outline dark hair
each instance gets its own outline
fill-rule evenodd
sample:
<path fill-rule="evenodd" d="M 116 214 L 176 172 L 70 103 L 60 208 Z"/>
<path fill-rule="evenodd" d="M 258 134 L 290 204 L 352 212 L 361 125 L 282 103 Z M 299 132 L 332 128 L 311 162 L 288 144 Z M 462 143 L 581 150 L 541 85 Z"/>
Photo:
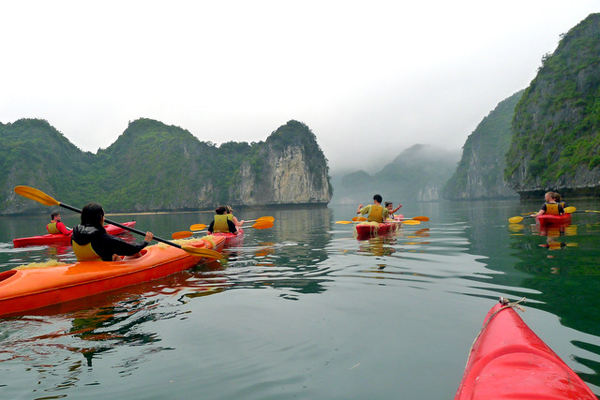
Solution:
<path fill-rule="evenodd" d="M 380 194 L 376 194 L 373 196 L 373 200 L 377 201 L 379 203 L 383 202 L 382 201 L 382 196 Z"/>
<path fill-rule="evenodd" d="M 58 212 L 53 212 L 51 215 L 51 220 L 52 220 L 57 216 L 61 214 Z"/>
<path fill-rule="evenodd" d="M 83 207 L 81 215 L 81 225 L 89 225 L 93 226 L 97 228 L 102 228 L 102 217 L 104 217 L 104 211 L 101 205 L 94 203 L 90 203 Z"/>
<path fill-rule="evenodd" d="M 215 209 L 215 213 L 219 215 L 225 214 L 227 210 L 227 207 L 225 206 L 220 206 Z"/>

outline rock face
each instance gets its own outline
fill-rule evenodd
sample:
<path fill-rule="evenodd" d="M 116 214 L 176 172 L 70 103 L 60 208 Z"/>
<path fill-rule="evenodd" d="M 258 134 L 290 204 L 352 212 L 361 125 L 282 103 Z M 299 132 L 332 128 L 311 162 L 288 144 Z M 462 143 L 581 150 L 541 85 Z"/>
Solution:
<path fill-rule="evenodd" d="M 244 161 L 241 167 L 236 200 L 240 205 L 250 205 L 307 204 L 326 204 L 331 200 L 332 190 L 329 182 L 327 162 L 312 133 L 307 126 L 296 121 L 290 121 L 271 135 L 259 150 L 257 155 L 260 162 Z"/>
<path fill-rule="evenodd" d="M 468 138 L 463 148 L 462 157 L 455 172 L 444 187 L 443 198 L 451 200 L 470 200 L 490 198 L 505 198 L 518 197 L 517 193 L 508 187 L 504 179 L 504 170 L 506 166 L 506 154 L 510 146 L 512 135 L 511 124 L 515 107 L 523 94 L 521 90 L 503 101 L 487 116 L 481 122 Z"/>
<path fill-rule="evenodd" d="M 516 108 L 512 126 L 514 134 L 510 149 L 507 155 L 507 165 L 505 176 L 509 186 L 518 192 L 522 198 L 539 197 L 544 191 L 555 190 L 570 197 L 596 196 L 600 194 L 600 14 L 592 14 L 562 37 L 554 54 L 545 57 L 536 77 L 523 95 Z"/>
<path fill-rule="evenodd" d="M 22 120 L 6 125 L 0 124 L 0 214 L 47 213 L 48 208 L 32 200 L 16 195 L 12 189 L 17 185 L 25 185 L 37 188 L 52 196 L 61 196 L 59 201 L 81 207 L 92 200 L 111 212 L 136 212 L 207 209 L 226 204 L 237 206 L 244 205 L 328 204 L 333 193 L 329 181 L 327 160 L 316 141 L 316 137 L 304 123 L 290 121 L 271 134 L 266 141 L 253 144 L 229 142 L 218 147 L 210 142 L 201 142 L 187 130 L 148 119 L 140 119 L 130 123 L 128 127 L 111 146 L 95 154 L 82 152 L 44 120 Z"/>

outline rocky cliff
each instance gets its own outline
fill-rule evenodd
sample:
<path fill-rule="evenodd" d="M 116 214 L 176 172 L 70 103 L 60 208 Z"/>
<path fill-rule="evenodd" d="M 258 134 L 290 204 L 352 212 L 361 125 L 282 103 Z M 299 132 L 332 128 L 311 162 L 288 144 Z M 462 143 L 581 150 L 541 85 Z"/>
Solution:
<path fill-rule="evenodd" d="M 316 138 L 307 126 L 297 121 L 289 121 L 286 125 L 281 127 L 268 138 L 264 145 L 259 148 L 252 160 L 245 160 L 241 165 L 235 200 L 240 204 L 246 205 L 277 204 L 326 204 L 331 200 L 332 190 L 329 182 L 327 161 L 322 151 L 316 142 Z"/>
<path fill-rule="evenodd" d="M 600 14 L 592 14 L 564 35 L 553 55 L 545 56 L 537 75 L 523 95 L 516 108 L 512 126 L 514 135 L 507 157 L 505 176 L 509 186 L 518 192 L 522 198 L 538 197 L 547 190 L 556 190 L 570 197 L 600 195 Z"/>
<path fill-rule="evenodd" d="M 489 115 L 484 118 L 465 142 L 461 159 L 456 170 L 444 188 L 443 197 L 450 200 L 469 200 L 489 198 L 504 198 L 517 197 L 518 195 L 515 191 L 508 187 L 504 179 L 504 170 L 506 166 L 506 154 L 510 146 L 512 135 L 511 124 L 516 104 L 523 94 L 523 90 L 500 102 L 497 106 Z"/>

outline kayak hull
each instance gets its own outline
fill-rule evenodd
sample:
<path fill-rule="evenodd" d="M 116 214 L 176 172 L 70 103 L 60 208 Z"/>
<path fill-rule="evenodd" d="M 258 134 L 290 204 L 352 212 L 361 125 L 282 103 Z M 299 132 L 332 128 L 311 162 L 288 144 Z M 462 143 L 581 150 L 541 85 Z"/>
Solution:
<path fill-rule="evenodd" d="M 15 248 L 20 247 L 47 245 L 71 245 L 71 235 L 53 234 L 46 234 L 31 237 L 19 238 L 13 239 L 13 245 Z M 114 225 L 105 225 L 108 234 L 115 235 L 121 234 L 127 230 Z M 135 227 L 136 221 L 129 221 L 121 224 L 132 228 Z"/>
<path fill-rule="evenodd" d="M 159 244 L 143 248 L 141 257 L 114 262 L 86 261 L 47 267 L 35 267 L 5 271 L 0 273 L 0 317 L 15 315 L 22 315 L 27 312 L 39 308 L 66 302 L 167 276 L 190 268 L 209 259 L 191 255 L 183 250 L 173 246 Z M 186 245 L 218 251 L 223 249 L 225 237 L 204 237 L 186 243 Z"/>
<path fill-rule="evenodd" d="M 560 400 L 574 399 L 585 400 L 598 400 L 593 392 L 564 361 L 530 329 L 512 307 L 506 307 L 498 303 L 490 311 L 485 318 L 482 330 L 472 348 L 462 380 L 454 399 L 459 400 L 551 399 Z"/>
<path fill-rule="evenodd" d="M 562 215 L 554 215 L 544 214 L 536 217 L 536 222 L 541 225 L 567 225 L 571 223 L 572 217 L 570 213 L 566 213 Z"/>
<path fill-rule="evenodd" d="M 244 232 L 243 228 L 238 228 L 237 234 L 229 232 L 213 232 L 213 236 L 221 237 L 225 237 L 225 247 L 229 247 L 238 246 L 242 244 L 244 237 Z"/>
<path fill-rule="evenodd" d="M 358 237 L 371 237 L 380 235 L 384 235 L 388 234 L 397 230 L 400 224 L 401 223 L 393 222 L 376 223 L 372 222 L 363 222 L 356 225 L 355 228 Z"/>

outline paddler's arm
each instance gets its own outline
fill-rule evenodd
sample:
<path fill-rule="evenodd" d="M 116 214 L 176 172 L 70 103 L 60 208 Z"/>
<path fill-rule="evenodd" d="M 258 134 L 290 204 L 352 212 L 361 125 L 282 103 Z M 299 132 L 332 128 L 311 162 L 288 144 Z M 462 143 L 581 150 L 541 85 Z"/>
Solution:
<path fill-rule="evenodd" d="M 62 222 L 58 222 L 56 225 L 57 229 L 61 232 L 60 233 L 66 236 L 69 235 L 71 235 L 72 231 L 73 230 L 69 230 Z"/>

